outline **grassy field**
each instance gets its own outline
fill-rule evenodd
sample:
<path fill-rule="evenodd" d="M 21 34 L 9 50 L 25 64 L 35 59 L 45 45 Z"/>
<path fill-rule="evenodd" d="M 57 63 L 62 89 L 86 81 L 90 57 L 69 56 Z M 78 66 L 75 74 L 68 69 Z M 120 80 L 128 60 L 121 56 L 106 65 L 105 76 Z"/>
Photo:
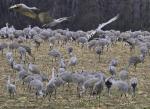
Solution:
<path fill-rule="evenodd" d="M 108 96 L 108 94 L 105 88 L 103 92 L 102 92 L 100 100 L 100 104 L 99 105 L 98 98 L 99 97 L 92 97 L 90 101 L 89 100 L 89 96 L 87 95 L 80 99 L 76 96 L 76 86 L 72 83 L 70 90 L 66 87 L 63 93 L 62 91 L 62 87 L 59 88 L 57 92 L 56 100 L 54 96 L 53 95 L 50 102 L 46 99 L 40 98 L 36 101 L 34 94 L 28 92 L 25 88 L 27 86 L 24 86 L 19 82 L 16 83 L 17 89 L 17 94 L 14 99 L 10 99 L 8 94 L 6 90 L 6 79 L 7 75 L 11 75 L 14 79 L 17 74 L 11 69 L 6 60 L 4 54 L 3 57 L 0 53 L 0 105 L 0 109 L 150 109 L 150 60 L 149 56 L 146 57 L 145 62 L 144 64 L 138 64 L 136 72 L 132 66 L 129 70 L 129 78 L 133 77 L 137 77 L 138 79 L 138 88 L 136 92 L 136 97 L 132 99 L 131 95 L 127 95 L 127 98 L 123 97 L 124 98 L 120 98 L 120 94 L 117 90 L 112 90 L 111 96 Z M 98 59 L 98 55 L 96 55 L 94 51 L 91 51 L 85 47 L 83 48 L 82 48 L 74 43 L 72 43 L 68 44 L 74 48 L 74 52 L 76 55 L 78 59 L 78 65 L 72 70 L 77 71 L 81 71 L 82 69 L 88 71 L 104 71 L 107 76 L 109 75 L 108 68 L 108 64 L 110 60 L 114 57 L 119 60 L 119 65 L 117 66 L 117 70 L 118 72 L 128 64 L 128 58 L 132 55 L 139 55 L 139 51 L 137 47 L 135 51 L 131 52 L 129 51 L 129 47 L 123 45 L 123 44 L 119 42 L 114 46 L 108 49 L 108 51 L 105 50 L 104 54 L 101 56 L 101 60 L 99 64 Z M 52 63 L 52 58 L 48 56 L 49 47 L 47 46 L 50 45 L 46 42 L 42 44 L 41 45 L 38 51 L 35 49 L 31 43 L 24 43 L 31 46 L 32 48 L 32 53 L 34 53 L 35 59 L 35 64 L 36 64 L 40 67 L 41 71 L 45 73 L 50 76 L 51 76 L 51 70 L 53 66 L 58 66 L 58 61 Z M 69 60 L 69 56 L 67 55 L 66 50 L 64 47 L 60 47 L 59 45 L 55 45 L 54 48 L 58 48 L 63 54 L 67 62 Z M 0 42 L 7 42 L 9 41 L 3 40 L 1 38 Z M 18 54 L 16 54 L 14 59 L 18 60 L 17 58 Z M 28 59 L 28 61 L 33 61 L 30 59 Z M 69 71 L 72 68 L 68 68 Z M 5 52 L 7 51 L 6 49 Z"/>

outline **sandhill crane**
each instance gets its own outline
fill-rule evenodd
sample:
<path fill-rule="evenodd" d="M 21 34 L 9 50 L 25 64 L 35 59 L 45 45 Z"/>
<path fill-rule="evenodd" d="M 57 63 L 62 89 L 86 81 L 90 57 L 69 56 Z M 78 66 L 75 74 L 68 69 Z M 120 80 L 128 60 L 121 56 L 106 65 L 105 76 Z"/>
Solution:
<path fill-rule="evenodd" d="M 108 69 L 111 75 L 115 76 L 116 74 L 116 67 L 111 65 L 109 65 Z"/>
<path fill-rule="evenodd" d="M 42 96 L 43 96 L 43 91 L 42 93 L 43 87 L 43 82 L 41 82 L 41 81 L 37 79 L 33 79 L 32 82 L 31 80 L 29 85 L 30 87 L 31 88 L 35 90 L 36 100 L 39 95 Z"/>
<path fill-rule="evenodd" d="M 114 66 L 116 67 L 118 64 L 118 60 L 114 58 L 110 61 L 109 65 Z"/>
<path fill-rule="evenodd" d="M 40 70 L 37 65 L 30 63 L 29 64 L 28 69 L 31 73 L 36 74 L 40 74 Z"/>
<path fill-rule="evenodd" d="M 93 88 L 92 93 L 94 95 L 98 95 L 99 97 L 99 107 L 100 105 L 100 96 L 102 95 L 100 95 L 102 92 L 104 88 L 104 81 L 103 80 L 99 80 L 99 81 L 95 83 Z"/>
<path fill-rule="evenodd" d="M 82 86 L 82 91 L 80 92 L 80 96 L 87 91 L 88 88 L 90 91 L 90 96 L 92 93 L 92 91 L 95 83 L 99 81 L 99 78 L 91 77 L 93 78 L 89 78 L 85 81 L 84 82 Z"/>
<path fill-rule="evenodd" d="M 63 81 L 62 79 L 55 76 L 55 69 L 53 66 L 52 70 L 52 74 L 51 78 L 48 83 L 45 90 L 45 96 L 49 95 L 49 101 L 50 101 L 52 93 L 55 92 L 55 98 L 56 96 L 56 88 L 65 83 Z"/>
<path fill-rule="evenodd" d="M 60 58 L 61 54 L 59 50 L 58 49 L 54 49 L 50 51 L 49 51 L 48 55 L 54 57 L 56 61 L 56 58 Z"/>
<path fill-rule="evenodd" d="M 32 55 L 32 50 L 29 46 L 25 45 L 20 45 L 20 47 L 22 47 L 26 49 L 26 51 L 31 58 L 32 56 L 33 61 L 35 61 L 35 58 L 33 54 Z"/>
<path fill-rule="evenodd" d="M 135 97 L 135 92 L 138 82 L 137 78 L 134 77 L 130 79 L 130 85 L 133 97 L 134 95 Z"/>
<path fill-rule="evenodd" d="M 76 56 L 74 54 L 70 59 L 68 64 L 70 65 L 68 66 L 71 66 L 73 72 L 73 66 L 76 66 L 78 62 L 78 60 Z"/>
<path fill-rule="evenodd" d="M 8 47 L 7 43 L 0 43 L 0 51 L 2 52 L 2 56 L 3 54 L 4 49 Z"/>
<path fill-rule="evenodd" d="M 71 17 L 64 17 L 57 19 L 53 19 L 53 18 L 49 16 L 48 12 L 41 12 L 40 9 L 39 9 L 35 7 L 29 7 L 26 5 L 22 3 L 18 4 L 16 4 L 10 7 L 9 9 L 13 10 L 20 13 L 21 14 L 33 19 L 37 20 L 44 24 L 46 24 L 42 26 L 46 26 L 50 27 L 49 26 L 51 27 L 56 25 L 64 21 L 69 19 Z"/>
<path fill-rule="evenodd" d="M 99 63 L 100 61 L 100 57 L 102 53 L 102 51 L 101 47 L 96 47 L 95 50 L 96 53 L 99 57 Z"/>
<path fill-rule="evenodd" d="M 111 88 L 113 84 L 113 80 L 112 76 L 105 79 L 105 84 L 108 90 L 108 94 L 110 95 L 110 88 Z"/>
<path fill-rule="evenodd" d="M 24 62 L 25 64 L 26 53 L 26 49 L 23 47 L 18 47 L 18 51 L 20 55 L 21 62 Z"/>
<path fill-rule="evenodd" d="M 99 31 L 105 26 L 113 22 L 119 18 L 119 13 L 118 15 L 112 18 L 108 21 L 104 23 L 100 24 L 99 25 L 95 30 L 91 30 L 87 35 L 88 41 L 93 40 L 91 39 L 95 38 L 94 36 L 97 32 L 98 31 Z"/>
<path fill-rule="evenodd" d="M 123 70 L 120 71 L 119 76 L 121 80 L 127 80 L 128 78 L 128 71 L 123 69 Z"/>
<path fill-rule="evenodd" d="M 7 85 L 6 83 L 7 90 L 11 99 L 12 96 L 14 99 L 14 95 L 16 94 L 16 86 L 13 84 L 11 84 L 10 77 L 11 76 L 8 76 Z"/>
<path fill-rule="evenodd" d="M 130 65 L 134 65 L 136 71 L 137 64 L 142 63 L 144 62 L 145 56 L 142 55 L 142 54 L 139 56 L 131 56 L 128 61 L 128 68 Z"/>
<path fill-rule="evenodd" d="M 120 92 L 121 92 L 121 98 L 123 95 L 123 93 L 126 97 L 126 93 L 127 94 L 129 90 L 129 86 L 127 82 L 125 81 L 120 80 L 116 80 L 115 83 L 115 84 Z"/>
<path fill-rule="evenodd" d="M 65 70 L 66 66 L 65 62 L 63 58 L 61 58 L 59 63 L 59 67 L 62 68 L 64 68 Z"/>

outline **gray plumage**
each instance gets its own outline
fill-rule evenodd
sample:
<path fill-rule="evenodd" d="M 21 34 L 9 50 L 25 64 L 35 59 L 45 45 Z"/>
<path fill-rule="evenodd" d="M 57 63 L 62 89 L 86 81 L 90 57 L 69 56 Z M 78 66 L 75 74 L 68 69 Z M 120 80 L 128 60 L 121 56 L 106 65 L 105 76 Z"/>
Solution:
<path fill-rule="evenodd" d="M 33 35 L 33 41 L 37 50 L 38 50 L 43 40 L 41 39 L 39 35 L 35 35 L 34 37 Z"/>
<path fill-rule="evenodd" d="M 80 73 L 73 73 L 72 76 L 72 81 L 75 85 L 76 83 L 77 89 L 77 94 L 80 98 L 80 92 L 79 92 L 82 87 L 83 83 L 86 81 L 86 77 L 84 76 Z"/>
<path fill-rule="evenodd" d="M 36 74 L 40 74 L 40 70 L 37 65 L 30 63 L 29 64 L 28 69 L 31 73 Z"/>
<path fill-rule="evenodd" d="M 77 84 L 79 86 L 83 84 L 86 79 L 85 76 L 81 75 L 83 74 L 77 73 L 73 73 L 72 75 L 72 79 L 73 83 Z"/>
<path fill-rule="evenodd" d="M 99 93 L 99 97 L 104 87 L 104 81 L 102 80 L 98 80 L 100 81 L 97 81 L 94 85 L 92 92 L 92 94 L 93 94 L 96 95 L 94 94 L 98 95 Z"/>
<path fill-rule="evenodd" d="M 128 83 L 126 81 L 118 80 L 116 81 L 115 82 L 115 83 L 118 89 L 121 93 L 121 97 L 124 93 L 125 97 L 128 92 L 129 88 L 129 87 Z"/>
<path fill-rule="evenodd" d="M 0 51 L 2 52 L 2 56 L 3 54 L 4 49 L 5 49 L 9 46 L 5 43 L 0 43 Z"/>
<path fill-rule="evenodd" d="M 29 87 L 30 81 L 34 80 L 34 76 L 33 75 L 29 75 L 27 76 L 23 79 L 23 83 L 27 84 Z"/>
<path fill-rule="evenodd" d="M 66 72 L 60 73 L 59 72 L 58 77 L 62 78 L 61 79 L 67 83 L 73 82 L 72 81 L 72 73 L 67 71 Z"/>
<path fill-rule="evenodd" d="M 13 58 L 13 53 L 11 52 L 7 52 L 6 55 L 6 59 L 8 60 L 12 58 Z"/>
<path fill-rule="evenodd" d="M 110 65 L 108 69 L 111 75 L 116 75 L 116 67 L 111 65 Z"/>
<path fill-rule="evenodd" d="M 14 37 L 17 38 L 20 36 L 24 36 L 23 31 L 21 30 L 15 30 L 14 33 Z"/>
<path fill-rule="evenodd" d="M 15 37 L 15 35 L 11 33 L 12 34 L 8 34 L 9 39 L 10 39 L 12 42 Z"/>
<path fill-rule="evenodd" d="M 19 51 L 21 61 L 25 62 L 26 54 L 26 49 L 23 47 L 18 47 L 18 53 Z"/>
<path fill-rule="evenodd" d="M 57 25 L 61 23 L 62 22 L 63 22 L 67 20 L 71 18 L 69 17 L 61 17 L 63 18 L 54 19 L 48 24 L 43 25 L 44 27 L 47 26 L 45 27 L 49 26 L 47 27 L 52 27 Z"/>
<path fill-rule="evenodd" d="M 55 79 L 54 83 L 56 88 L 61 86 L 65 84 L 65 82 L 62 78 L 58 77 L 55 77 Z"/>
<path fill-rule="evenodd" d="M 42 81 L 48 81 L 48 77 L 45 73 L 42 73 L 40 74 Z"/>
<path fill-rule="evenodd" d="M 58 49 L 54 49 L 52 50 L 47 54 L 50 56 L 54 57 L 55 59 L 60 57 L 61 55 L 61 54 Z"/>
<path fill-rule="evenodd" d="M 102 54 L 102 50 L 101 47 L 96 47 L 95 50 L 96 54 L 98 54 L 99 58 L 99 63 L 100 61 L 100 55 Z"/>
<path fill-rule="evenodd" d="M 19 80 L 23 80 L 29 75 L 27 71 L 23 69 L 22 70 L 18 72 L 18 76 Z"/>
<path fill-rule="evenodd" d="M 88 42 L 88 39 L 85 37 L 79 37 L 77 40 L 77 42 L 82 44 L 82 48 L 84 45 L 85 44 Z"/>
<path fill-rule="evenodd" d="M 45 24 L 46 23 L 52 22 L 53 20 L 48 14 L 47 12 L 41 12 L 38 8 L 34 7 L 28 7 L 27 5 L 20 3 L 21 4 L 16 4 L 10 7 L 9 9 L 13 10 L 23 15 L 33 19 L 36 20 L 40 21 L 40 22 Z"/>
<path fill-rule="evenodd" d="M 98 78 L 104 81 L 106 78 L 105 74 L 103 72 L 99 71 L 99 72 L 92 73 L 92 75 L 96 78 Z"/>
<path fill-rule="evenodd" d="M 66 65 L 63 58 L 61 58 L 59 63 L 59 67 L 62 68 L 66 68 Z"/>
<path fill-rule="evenodd" d="M 49 95 L 49 101 L 50 101 L 52 93 L 55 91 L 56 91 L 55 84 L 54 85 L 54 80 L 52 81 L 53 80 L 49 81 L 46 87 L 45 92 L 45 97 Z"/>
<path fill-rule="evenodd" d="M 127 44 L 128 42 L 129 48 L 130 46 L 130 50 L 131 52 L 134 48 L 135 50 L 136 39 L 134 38 L 129 38 L 124 40 Z"/>
<path fill-rule="evenodd" d="M 9 48 L 10 50 L 14 50 L 18 48 L 19 46 L 19 44 L 15 42 L 14 42 L 10 44 L 9 43 Z"/>
<path fill-rule="evenodd" d="M 58 76 L 56 78 L 55 73 L 55 68 L 52 68 L 52 74 L 51 78 L 48 83 L 45 90 L 45 98 L 48 94 L 49 96 L 49 101 L 50 101 L 52 93 L 55 91 L 55 98 L 56 96 L 56 88 L 59 87 L 64 84 L 64 81 L 62 80 L 63 79 Z"/>
<path fill-rule="evenodd" d="M 81 95 L 87 91 L 88 88 L 90 90 L 90 94 L 92 94 L 93 86 L 94 88 L 95 83 L 99 81 L 99 79 L 97 78 L 90 78 L 88 79 L 83 83 L 82 87 L 82 91 L 80 93 Z"/>
<path fill-rule="evenodd" d="M 72 67 L 72 71 L 73 70 L 73 66 L 77 65 L 78 61 L 76 56 L 72 56 L 70 59 L 68 64 L 70 64 L 68 65 Z"/>
<path fill-rule="evenodd" d="M 41 31 L 39 35 L 41 39 L 45 40 L 44 41 L 48 40 L 49 36 L 50 36 L 50 32 L 46 30 L 42 30 L 44 31 Z"/>
<path fill-rule="evenodd" d="M 54 45 L 57 39 L 55 38 L 57 37 L 49 37 L 48 42 L 49 40 L 50 44 Z"/>
<path fill-rule="evenodd" d="M 20 54 L 21 55 L 25 55 L 26 53 L 26 49 L 23 47 L 18 47 L 18 51 Z"/>
<path fill-rule="evenodd" d="M 98 42 L 97 43 L 98 46 L 101 46 L 102 50 L 103 51 L 104 51 L 104 47 L 107 46 L 108 47 L 108 46 L 110 43 L 108 39 L 103 38 L 99 38 Z M 107 48 L 107 49 L 108 49 L 108 48 Z"/>
<path fill-rule="evenodd" d="M 17 38 L 17 42 L 20 44 L 22 43 L 27 39 L 25 37 L 20 36 Z"/>
<path fill-rule="evenodd" d="M 62 73 L 66 71 L 65 68 L 59 68 L 58 71 L 60 73 Z"/>
<path fill-rule="evenodd" d="M 138 82 L 137 78 L 134 77 L 130 79 L 130 83 L 131 91 L 132 95 L 135 96 L 135 93 Z"/>
<path fill-rule="evenodd" d="M 144 56 L 146 56 L 147 55 L 149 51 L 147 46 L 141 46 L 140 49 L 141 54 Z"/>
<path fill-rule="evenodd" d="M 10 76 L 8 76 L 8 79 L 6 87 L 7 87 L 7 90 L 11 99 L 12 96 L 14 98 L 15 93 L 16 95 L 16 86 L 15 85 L 10 83 Z"/>
<path fill-rule="evenodd" d="M 26 45 L 21 45 L 19 46 L 25 48 L 27 53 L 28 53 L 29 56 L 33 57 L 32 51 L 30 47 Z"/>
<path fill-rule="evenodd" d="M 30 87 L 31 88 L 35 90 L 35 94 L 37 98 L 38 95 L 43 96 L 43 91 L 42 93 L 43 88 L 43 84 L 40 80 L 36 79 L 32 79 L 34 80 L 30 81 L 30 85 L 29 83 Z"/>
<path fill-rule="evenodd" d="M 73 52 L 73 48 L 71 47 L 67 47 L 67 50 L 68 54 L 72 53 Z"/>
<path fill-rule="evenodd" d="M 91 39 L 95 38 L 95 34 L 99 31 L 101 31 L 102 28 L 107 25 L 113 22 L 119 18 L 119 15 L 116 16 L 112 18 L 106 22 L 98 25 L 98 27 L 94 30 L 90 30 L 92 31 L 88 34 L 87 35 L 88 40 L 93 40 Z"/>
<path fill-rule="evenodd" d="M 118 64 L 118 60 L 117 59 L 113 59 L 110 61 L 110 65 L 113 66 L 117 66 Z"/>
<path fill-rule="evenodd" d="M 17 71 L 21 71 L 23 68 L 24 67 L 23 64 L 17 64 L 13 59 L 12 68 Z"/>
<path fill-rule="evenodd" d="M 127 80 L 128 78 L 128 71 L 124 70 L 121 70 L 119 74 L 120 79 L 123 80 Z"/>
<path fill-rule="evenodd" d="M 14 58 L 12 56 L 11 58 L 7 60 L 9 65 L 11 66 L 12 69 L 13 67 Z"/>
<path fill-rule="evenodd" d="M 130 65 L 134 65 L 134 66 L 136 70 L 137 64 L 144 62 L 145 56 L 141 55 L 139 56 L 133 56 L 129 58 L 128 63 L 128 68 Z"/>
<path fill-rule="evenodd" d="M 99 97 L 99 106 L 100 104 L 100 97 L 102 92 L 104 88 L 104 81 L 103 80 L 99 80 L 99 81 L 95 83 L 93 88 L 92 93 L 94 95 L 98 95 Z"/>
<path fill-rule="evenodd" d="M 88 48 L 90 49 L 95 48 L 95 47 L 97 44 L 98 40 L 93 40 L 95 39 L 91 40 L 92 41 L 88 42 Z"/>

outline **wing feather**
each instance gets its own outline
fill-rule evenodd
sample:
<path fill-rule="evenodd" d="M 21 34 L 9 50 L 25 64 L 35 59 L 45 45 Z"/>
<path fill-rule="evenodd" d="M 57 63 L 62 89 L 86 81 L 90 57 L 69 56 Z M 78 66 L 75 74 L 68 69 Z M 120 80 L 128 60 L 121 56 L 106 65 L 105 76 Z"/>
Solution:
<path fill-rule="evenodd" d="M 99 25 L 97 29 L 98 30 L 100 30 L 105 26 L 113 22 L 119 18 L 119 13 L 118 15 L 112 18 L 108 21 L 104 23 L 100 24 Z"/>
<path fill-rule="evenodd" d="M 60 23 L 70 19 L 71 18 L 72 18 L 72 16 L 70 17 L 61 17 L 63 18 L 54 19 L 48 23 L 43 25 L 43 27 L 53 27 Z"/>
<path fill-rule="evenodd" d="M 95 34 L 96 34 L 97 31 L 99 31 L 105 26 L 113 22 L 119 18 L 119 14 L 116 15 L 116 16 L 112 18 L 108 21 L 104 23 L 100 24 L 99 25 L 97 28 L 97 29 L 91 31 L 87 36 L 87 37 L 89 40 L 88 41 L 92 40 L 93 39 Z"/>
<path fill-rule="evenodd" d="M 33 19 L 36 19 L 37 15 L 36 13 L 28 11 L 29 12 L 24 12 L 20 13 L 22 14 Z"/>
<path fill-rule="evenodd" d="M 46 24 L 53 21 L 53 18 L 49 16 L 49 13 L 47 12 L 42 12 L 38 14 L 39 21 L 44 24 Z"/>

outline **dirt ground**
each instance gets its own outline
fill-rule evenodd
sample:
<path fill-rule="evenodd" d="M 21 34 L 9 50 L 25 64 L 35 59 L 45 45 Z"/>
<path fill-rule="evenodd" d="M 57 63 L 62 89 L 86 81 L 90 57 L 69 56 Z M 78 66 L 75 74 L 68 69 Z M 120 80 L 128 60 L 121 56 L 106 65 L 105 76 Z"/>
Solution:
<path fill-rule="evenodd" d="M 127 95 L 127 97 L 120 97 L 120 93 L 118 91 L 114 90 L 111 91 L 111 96 L 109 96 L 105 88 L 102 93 L 100 99 L 100 104 L 98 97 L 91 97 L 90 101 L 88 95 L 87 95 L 79 99 L 76 95 L 76 87 L 74 84 L 70 84 L 71 88 L 66 87 L 63 92 L 62 87 L 58 88 L 56 99 L 53 95 L 50 102 L 46 99 L 40 98 L 36 101 L 34 94 L 26 91 L 26 86 L 19 82 L 16 83 L 17 90 L 17 94 L 14 99 L 10 98 L 7 92 L 6 87 L 6 79 L 7 75 L 11 75 L 12 78 L 16 78 L 17 72 L 14 72 L 8 64 L 5 55 L 0 55 L 0 109 L 150 109 L 150 60 L 149 56 L 147 56 L 144 63 L 137 66 L 137 70 L 135 71 L 133 65 L 129 70 L 129 79 L 132 77 L 138 77 L 138 84 L 136 94 L 134 98 L 130 95 Z M 139 51 L 137 47 L 135 51 L 130 52 L 128 47 L 119 42 L 115 46 L 111 47 L 101 55 L 101 59 L 98 63 L 98 56 L 95 52 L 90 50 L 86 47 L 82 48 L 78 45 L 74 43 L 69 43 L 69 45 L 73 47 L 75 53 L 78 59 L 78 63 L 73 70 L 74 71 L 79 71 L 84 70 L 93 72 L 94 71 L 102 71 L 108 76 L 110 75 L 108 71 L 108 65 L 110 60 L 115 57 L 119 61 L 119 65 L 117 67 L 117 77 L 120 70 L 125 67 L 128 63 L 128 58 L 133 55 L 139 55 Z M 50 77 L 51 75 L 51 70 L 53 66 L 58 66 L 58 61 L 52 62 L 52 57 L 48 56 L 49 46 L 48 42 L 42 43 L 38 51 L 34 48 L 32 43 L 24 43 L 30 46 L 35 57 L 35 64 L 37 64 L 42 72 L 46 74 Z M 56 44 L 53 48 L 58 48 L 62 53 L 66 61 L 70 60 L 69 59 L 65 46 L 61 46 Z M 1 38 L 0 42 L 9 42 L 6 40 Z M 28 62 L 32 61 L 28 55 Z M 18 53 L 16 53 L 15 58 L 17 60 Z M 73 71 L 69 66 L 67 69 Z M 6 53 L 7 49 L 3 52 Z"/>

